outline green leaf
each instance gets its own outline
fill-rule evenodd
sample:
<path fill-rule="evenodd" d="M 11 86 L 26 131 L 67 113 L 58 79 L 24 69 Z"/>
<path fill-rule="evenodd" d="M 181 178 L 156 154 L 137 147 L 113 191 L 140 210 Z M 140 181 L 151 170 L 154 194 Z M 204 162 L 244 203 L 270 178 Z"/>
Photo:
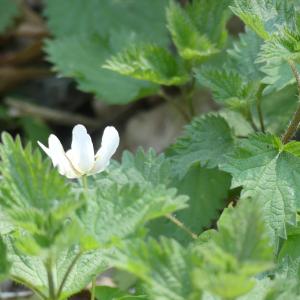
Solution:
<path fill-rule="evenodd" d="M 108 70 L 101 68 L 101 66 L 110 55 L 120 49 L 119 44 L 128 43 L 128 38 L 126 34 L 122 33 L 112 33 L 108 41 L 98 36 L 74 36 L 62 38 L 47 42 L 45 49 L 48 55 L 48 60 L 54 64 L 54 69 L 63 76 L 75 78 L 81 90 L 94 93 L 100 99 L 112 103 L 126 103 L 139 98 L 156 92 L 158 87 L 149 83 L 125 77 Z M 118 44 L 115 47 L 114 43 Z"/>
<path fill-rule="evenodd" d="M 2 34 L 12 25 L 13 25 L 14 20 L 18 15 L 20 12 L 18 6 L 16 2 L 12 0 L 0 0 L 0 34 Z"/>
<path fill-rule="evenodd" d="M 299 206 L 299 195 L 300 191 L 298 187 L 299 173 L 298 171 L 300 160 L 297 156 L 299 144 L 295 142 L 283 146 L 277 136 L 257 134 L 251 136 L 246 140 L 241 140 L 236 147 L 236 151 L 226 159 L 221 168 L 233 175 L 232 187 L 243 186 L 242 198 L 250 197 L 256 200 L 262 204 L 265 219 L 273 237 L 278 237 L 286 238 L 286 222 L 295 226 L 296 218 L 296 210 Z"/>
<path fill-rule="evenodd" d="M 282 0 L 235 0 L 231 8 L 234 13 L 248 26 L 259 35 L 262 39 L 267 40 L 272 37 L 270 36 L 280 29 L 287 26 L 291 29 L 295 29 L 296 25 L 295 16 L 295 12 L 294 7 L 292 1 Z"/>
<path fill-rule="evenodd" d="M 257 62 L 257 58 L 261 48 L 263 41 L 260 37 L 246 27 L 245 33 L 240 33 L 238 41 L 234 42 L 232 47 L 227 50 L 228 57 L 224 67 L 227 69 L 234 70 L 242 77 L 245 82 L 255 82 L 259 81 L 263 78 L 263 74 L 260 70 L 261 65 Z"/>
<path fill-rule="evenodd" d="M 133 46 L 107 60 L 103 67 L 110 70 L 120 73 L 120 74 L 130 76 L 137 79 L 146 80 L 163 85 L 179 85 L 189 81 L 189 76 L 177 60 L 172 55 L 172 54 L 163 48 L 158 46 L 148 44 L 150 45 L 137 46 Z"/>
<path fill-rule="evenodd" d="M 298 103 L 297 89 L 296 85 L 290 85 L 279 91 L 271 93 L 263 96 L 261 103 L 264 119 L 265 127 L 268 128 L 268 131 L 277 134 L 282 134 L 286 128 L 291 118 L 296 110 Z M 279 111 L 282 113 L 278 114 L 278 112 Z"/>
<path fill-rule="evenodd" d="M 191 271 L 194 266 L 194 255 L 188 248 L 184 248 L 179 244 L 173 240 L 163 238 L 158 242 L 152 239 L 145 242 L 141 240 L 128 241 L 121 249 L 116 251 L 111 257 L 111 261 L 114 266 L 122 270 L 126 270 L 144 281 L 145 286 L 145 291 L 149 296 L 150 299 L 173 300 L 200 299 L 201 292 L 194 289 L 191 276 Z"/>
<path fill-rule="evenodd" d="M 217 219 L 227 203 L 231 181 L 231 176 L 228 174 L 217 169 L 209 169 L 201 168 L 200 165 L 194 165 L 189 170 L 185 176 L 180 180 L 174 180 L 171 185 L 178 189 L 178 194 L 189 196 L 188 208 L 175 213 L 176 218 L 179 220 L 194 233 L 198 235 L 207 228 L 210 228 Z M 161 219 L 157 220 L 154 220 L 150 225 L 152 235 L 157 236 L 163 235 L 174 238 L 183 244 L 191 243 L 191 237 L 185 232 L 166 219 Z"/>
<path fill-rule="evenodd" d="M 237 207 L 230 207 L 225 209 L 218 223 L 218 231 L 212 233 L 208 241 L 196 246 L 201 255 L 203 260 L 195 272 L 194 280 L 198 287 L 219 296 L 223 299 L 233 299 L 250 291 L 254 286 L 255 282 L 251 277 L 267 270 L 272 266 L 273 252 L 265 225 L 263 219 L 261 208 L 255 201 L 251 201 L 247 199 L 240 202 Z"/>
<path fill-rule="evenodd" d="M 271 40 L 265 42 L 261 49 L 257 62 L 263 64 L 261 70 L 265 75 L 262 82 L 266 84 L 271 85 L 267 88 L 266 93 L 272 91 L 277 91 L 291 84 L 295 83 L 295 79 L 288 62 L 299 62 L 300 58 L 300 52 L 299 48 L 300 44 L 300 34 L 297 32 L 293 32 L 286 29 L 281 31 L 278 35 Z"/>
<path fill-rule="evenodd" d="M 141 148 L 139 148 L 134 155 L 128 151 L 123 151 L 121 166 L 123 170 L 134 169 L 140 173 L 143 177 L 145 181 L 151 182 L 153 185 L 157 185 L 162 184 L 169 185 L 170 181 L 171 172 L 171 168 L 169 160 L 167 160 L 164 154 L 156 154 L 155 149 L 150 149 L 146 152 Z"/>
<path fill-rule="evenodd" d="M 187 196 L 176 196 L 176 189 L 168 189 L 161 185 L 155 186 L 145 183 L 136 184 L 132 183 L 118 184 L 115 182 L 105 179 L 97 182 L 100 188 L 95 188 L 89 195 L 89 200 L 85 208 L 81 210 L 79 216 L 82 225 L 90 236 L 93 236 L 98 242 L 100 246 L 104 247 L 119 240 L 140 232 L 148 221 L 161 217 L 186 207 Z"/>
<path fill-rule="evenodd" d="M 57 293 L 65 275 L 73 261 L 77 260 L 65 282 L 64 287 L 59 299 L 65 299 L 74 294 L 80 291 L 98 274 L 108 268 L 107 262 L 105 260 L 105 250 L 95 250 L 82 252 L 79 256 L 80 250 L 76 246 L 67 250 L 60 252 L 58 257 L 55 258 L 52 270 L 56 294 Z M 7 237 L 5 240 L 8 248 L 8 257 L 12 264 L 11 268 L 10 277 L 15 281 L 21 283 L 35 291 L 40 296 L 48 298 L 49 297 L 47 273 L 44 264 L 43 257 L 25 255 L 18 250 L 15 244 L 15 239 Z"/>
<path fill-rule="evenodd" d="M 146 299 L 146 296 L 142 295 L 139 295 L 131 294 L 128 292 L 123 291 L 119 289 L 107 286 L 97 286 L 95 290 L 95 297 L 99 300 L 131 300 Z"/>
<path fill-rule="evenodd" d="M 49 160 L 43 160 L 40 151 L 32 151 L 30 143 L 27 147 L 23 148 L 19 137 L 14 141 L 9 134 L 3 133 L 0 148 L 0 154 L 1 160 L 0 164 L 2 179 L 0 183 L 0 202 L 5 216 L 9 218 L 9 222 L 14 226 L 27 232 L 20 234 L 20 247 L 22 243 L 25 250 L 35 252 L 41 248 L 48 249 L 55 246 L 58 241 L 62 243 L 72 242 L 65 237 L 60 241 L 60 237 L 70 230 L 74 224 L 67 225 L 65 220 L 70 217 L 82 203 L 75 195 L 72 195 L 70 187 L 65 180 L 51 165 Z"/>
<path fill-rule="evenodd" d="M 256 90 L 256 86 L 251 83 L 245 82 L 243 78 L 235 71 L 228 70 L 224 69 L 221 70 L 217 69 L 203 68 L 198 72 L 196 73 L 196 77 L 201 84 L 211 89 L 213 96 L 214 100 L 220 103 L 225 104 L 230 107 L 234 109 L 242 109 L 250 102 L 254 99 Z"/>
<path fill-rule="evenodd" d="M 222 117 L 213 115 L 207 115 L 207 116 L 195 118 L 190 125 L 186 126 L 185 132 L 182 137 L 178 138 L 175 144 L 171 146 L 168 152 L 168 156 L 170 157 L 174 174 L 180 178 L 184 176 L 192 165 L 199 162 L 203 167 L 213 168 L 219 165 L 224 160 L 224 156 L 232 151 L 234 142 L 230 127 Z"/>
<path fill-rule="evenodd" d="M 219 52 L 215 45 L 209 38 L 206 34 L 206 32 L 200 32 L 197 27 L 197 24 L 192 20 L 187 11 L 180 7 L 179 4 L 175 4 L 175 2 L 171 2 L 167 12 L 168 27 L 171 33 L 174 42 L 179 52 L 180 56 L 187 60 L 194 60 L 198 62 L 205 61 L 213 55 Z M 196 17 L 202 17 L 200 14 Z"/>
<path fill-rule="evenodd" d="M 50 62 L 54 63 L 54 68 L 60 75 L 73 78 L 77 81 L 79 89 L 88 92 L 93 93 L 101 100 L 115 104 L 123 104 L 156 93 L 158 87 L 150 83 L 127 78 L 105 69 L 100 68 L 108 58 L 132 44 L 138 42 L 151 42 L 166 46 L 168 39 L 167 30 L 165 26 L 165 14 L 164 9 L 168 0 L 140 1 L 128 0 L 124 1 L 96 0 L 74 0 L 71 6 L 58 0 L 47 1 L 46 12 L 50 29 L 56 38 L 47 42 L 45 49 L 49 57 Z"/>
<path fill-rule="evenodd" d="M 155 42 L 161 44 L 167 44 L 169 41 L 165 24 L 165 8 L 168 2 L 167 0 L 138 1 L 132 0 L 121 1 L 101 0 L 73 0 L 71 6 L 66 2 L 62 2 L 59 0 L 47 0 L 46 10 L 46 14 L 48 21 L 48 26 L 55 37 L 62 38 L 73 35 L 84 35 L 96 33 L 103 37 L 109 35 L 111 31 L 118 32 L 124 30 L 129 36 L 133 30 L 136 33 L 144 40 Z"/>

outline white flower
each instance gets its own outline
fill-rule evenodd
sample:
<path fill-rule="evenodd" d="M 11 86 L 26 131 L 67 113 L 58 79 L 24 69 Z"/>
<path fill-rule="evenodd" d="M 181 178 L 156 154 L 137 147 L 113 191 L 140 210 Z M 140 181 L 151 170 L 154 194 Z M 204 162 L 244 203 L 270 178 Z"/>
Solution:
<path fill-rule="evenodd" d="M 48 140 L 48 148 L 38 141 L 39 145 L 52 160 L 54 167 L 57 167 L 60 174 L 70 178 L 78 178 L 84 175 L 92 175 L 104 171 L 107 167 L 109 165 L 110 159 L 115 152 L 119 144 L 119 135 L 116 129 L 110 126 L 105 128 L 102 138 L 101 146 L 95 155 L 93 144 L 90 136 L 84 126 L 79 124 L 74 127 L 72 133 L 72 138 L 71 149 L 65 152 L 59 139 L 55 135 L 51 134 Z"/>

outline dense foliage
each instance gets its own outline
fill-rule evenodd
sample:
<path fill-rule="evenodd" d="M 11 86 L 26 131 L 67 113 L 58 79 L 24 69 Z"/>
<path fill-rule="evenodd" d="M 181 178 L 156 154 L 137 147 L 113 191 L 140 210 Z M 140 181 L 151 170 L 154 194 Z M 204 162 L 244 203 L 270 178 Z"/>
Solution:
<path fill-rule="evenodd" d="M 52 36 L 45 42 L 45 51 L 56 72 L 76 80 L 79 89 L 93 93 L 106 102 L 123 104 L 151 95 L 159 95 L 174 104 L 188 123 L 182 135 L 162 154 L 140 149 L 135 153 L 124 152 L 120 162 L 113 161 L 105 172 L 79 180 L 69 180 L 60 175 L 33 145 L 22 146 L 21 140 L 4 133 L 0 147 L 1 168 L 0 195 L 0 279 L 10 278 L 30 288 L 43 299 L 60 300 L 77 293 L 93 282 L 92 295 L 100 299 L 217 300 L 247 300 L 300 299 L 300 231 L 298 216 L 300 209 L 300 143 L 295 138 L 300 120 L 299 94 L 300 90 L 300 2 L 295 0 L 194 0 L 184 4 L 175 1 L 149 0 L 114 1 L 110 0 L 78 0 L 68 1 L 50 0 L 45 3 L 45 13 Z M 208 88 L 221 109 L 200 116 L 195 113 L 195 95 L 200 88 Z M 18 13 L 17 6 L 10 1 L 0 0 L 0 32 L 9 26 Z M 95 277 L 111 267 L 116 269 L 115 287 L 94 286 Z M 235 38 L 228 34 L 227 25 L 234 15 L 244 22 L 246 30 Z M 169 93 L 169 85 L 177 90 L 176 100 Z"/>

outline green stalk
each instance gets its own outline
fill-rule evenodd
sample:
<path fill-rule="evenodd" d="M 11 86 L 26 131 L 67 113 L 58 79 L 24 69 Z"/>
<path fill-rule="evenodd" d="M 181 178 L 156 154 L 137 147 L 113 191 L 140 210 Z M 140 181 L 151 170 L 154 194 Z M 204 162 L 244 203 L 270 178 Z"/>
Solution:
<path fill-rule="evenodd" d="M 263 84 L 261 84 L 257 92 L 256 97 L 256 107 L 259 119 L 261 130 L 264 134 L 265 133 L 265 129 L 263 115 L 261 107 L 262 94 L 265 87 L 265 85 Z"/>
<path fill-rule="evenodd" d="M 290 61 L 288 62 L 295 77 L 297 83 L 298 91 L 299 103 L 295 113 L 288 127 L 282 137 L 282 143 L 285 144 L 289 142 L 294 136 L 296 133 L 299 126 L 300 120 L 300 75 L 294 63 L 295 62 Z"/>
<path fill-rule="evenodd" d="M 95 300 L 95 295 L 96 281 L 96 276 L 92 281 L 91 296 L 90 300 L 91 298 L 91 300 Z"/>

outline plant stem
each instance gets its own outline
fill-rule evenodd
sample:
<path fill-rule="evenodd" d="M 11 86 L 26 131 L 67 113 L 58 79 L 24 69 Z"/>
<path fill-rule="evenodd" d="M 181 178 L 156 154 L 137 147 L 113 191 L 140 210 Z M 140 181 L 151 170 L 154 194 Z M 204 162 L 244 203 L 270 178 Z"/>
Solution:
<path fill-rule="evenodd" d="M 252 112 L 251 114 L 251 110 L 252 109 L 248 108 L 247 115 L 247 119 L 249 122 L 254 131 L 258 131 L 258 129 L 253 119 Z"/>
<path fill-rule="evenodd" d="M 160 90 L 159 95 L 160 97 L 164 99 L 169 103 L 174 106 L 174 108 L 178 111 L 185 121 L 190 122 L 191 120 L 190 116 L 189 115 L 181 106 L 177 104 L 175 100 L 173 99 L 162 90 Z"/>
<path fill-rule="evenodd" d="M 194 233 L 188 228 L 179 220 L 174 216 L 170 214 L 169 214 L 167 215 L 166 216 L 167 220 L 168 219 L 177 226 L 187 233 L 192 239 L 196 239 L 198 238 L 196 234 Z"/>
<path fill-rule="evenodd" d="M 81 178 L 80 183 L 81 181 L 81 185 L 83 189 L 83 193 L 85 200 L 88 200 L 88 182 L 86 174 L 85 176 L 84 174 Z"/>
<path fill-rule="evenodd" d="M 261 130 L 264 134 L 265 133 L 265 129 L 263 115 L 261 107 L 262 94 L 265 87 L 265 85 L 263 84 L 261 84 L 257 92 L 256 97 L 256 107 L 259 119 Z"/>
<path fill-rule="evenodd" d="M 91 300 L 95 300 L 95 295 L 96 281 L 96 277 L 92 280 L 91 295 Z"/>
<path fill-rule="evenodd" d="M 289 142 L 289 140 L 293 138 L 297 131 L 300 122 L 300 100 L 299 103 L 296 111 L 288 127 L 282 137 L 282 143 L 285 144 Z M 294 63 L 295 62 L 289 61 L 288 62 L 295 77 L 297 84 L 298 89 L 298 93 L 299 101 L 300 99 L 300 75 Z"/>
<path fill-rule="evenodd" d="M 75 257 L 69 266 L 62 280 L 57 293 L 56 298 L 57 299 L 59 299 L 63 290 L 63 288 L 68 278 L 68 277 L 73 269 L 77 261 L 80 257 L 82 254 L 80 251 Z"/>
<path fill-rule="evenodd" d="M 52 259 L 50 256 L 47 260 L 45 265 L 47 274 L 48 281 L 49 297 L 50 300 L 55 300 L 55 290 L 53 277 L 52 270 Z"/>

